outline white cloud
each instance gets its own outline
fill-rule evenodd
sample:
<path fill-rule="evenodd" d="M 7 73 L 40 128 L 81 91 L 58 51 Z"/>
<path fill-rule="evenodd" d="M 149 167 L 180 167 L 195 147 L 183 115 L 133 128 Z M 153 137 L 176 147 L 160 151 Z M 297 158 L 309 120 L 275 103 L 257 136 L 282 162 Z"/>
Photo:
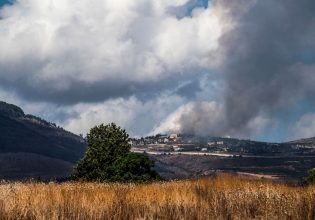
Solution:
<path fill-rule="evenodd" d="M 117 0 L 113 1 L 105 0 L 97 0 L 92 3 L 87 0 L 76 1 L 66 0 L 61 1 L 45 0 L 19 0 L 14 4 L 1 10 L 0 31 L 0 79 L 8 85 L 24 80 L 24 83 L 19 85 L 18 90 L 40 89 L 44 87 L 51 93 L 64 92 L 65 97 L 76 81 L 82 83 L 93 88 L 93 84 L 102 81 L 105 85 L 117 81 L 142 83 L 152 82 L 189 71 L 207 67 L 216 61 L 209 60 L 209 54 L 214 53 L 218 46 L 218 41 L 225 27 L 220 18 L 222 14 L 218 7 L 195 10 L 192 17 L 177 19 L 175 15 L 168 13 L 168 8 L 184 5 L 188 0 L 155 0 L 151 1 L 139 0 Z M 36 98 L 34 94 L 32 98 Z"/>
<path fill-rule="evenodd" d="M 69 117 L 63 124 L 64 127 L 76 133 L 86 133 L 93 127 L 102 123 L 106 124 L 109 123 L 114 122 L 123 127 L 132 135 L 146 135 L 153 126 L 162 120 L 175 108 L 183 104 L 185 100 L 178 96 L 165 94 L 155 99 L 145 102 L 140 101 L 135 96 L 128 99 L 121 98 L 113 100 L 109 100 L 102 103 L 84 104 L 80 104 L 61 110 L 62 111 L 69 115 L 74 115 L 74 117 Z"/>
<path fill-rule="evenodd" d="M 208 69 L 217 64 L 219 57 L 217 52 L 221 35 L 228 29 L 227 14 L 219 3 L 207 8 L 197 8 L 188 16 L 180 19 L 168 9 L 184 6 L 189 0 L 114 0 L 79 1 L 63 0 L 17 0 L 13 5 L 4 7 L 0 11 L 0 88 L 3 86 L 2 99 L 21 106 L 25 111 L 59 123 L 75 133 L 85 133 L 92 127 L 100 123 L 115 122 L 126 128 L 133 134 L 144 135 L 176 109 L 185 104 L 188 100 L 175 94 L 174 90 L 187 81 L 187 75 L 194 77 L 202 70 Z M 152 93 L 149 98 L 142 99 L 136 95 Z M 172 81 L 166 85 L 161 80 Z M 149 86 L 161 87 L 162 90 Z"/>

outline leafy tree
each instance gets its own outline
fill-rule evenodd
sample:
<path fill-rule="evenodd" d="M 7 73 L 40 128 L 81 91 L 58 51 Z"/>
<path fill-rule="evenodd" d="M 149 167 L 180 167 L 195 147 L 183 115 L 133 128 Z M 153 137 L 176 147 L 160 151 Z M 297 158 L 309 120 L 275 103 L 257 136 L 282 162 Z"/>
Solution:
<path fill-rule="evenodd" d="M 304 181 L 303 181 L 305 185 L 310 185 L 315 184 L 315 168 L 311 169 L 308 173 L 308 174 L 304 179 Z"/>
<path fill-rule="evenodd" d="M 87 136 L 88 147 L 85 155 L 78 163 L 75 167 L 72 177 L 74 180 L 97 181 L 145 181 L 156 178 L 157 174 L 153 171 L 151 171 L 151 167 L 153 167 L 153 162 L 147 156 L 130 153 L 129 135 L 121 128 L 113 123 L 106 125 L 102 125 L 92 128 Z"/>

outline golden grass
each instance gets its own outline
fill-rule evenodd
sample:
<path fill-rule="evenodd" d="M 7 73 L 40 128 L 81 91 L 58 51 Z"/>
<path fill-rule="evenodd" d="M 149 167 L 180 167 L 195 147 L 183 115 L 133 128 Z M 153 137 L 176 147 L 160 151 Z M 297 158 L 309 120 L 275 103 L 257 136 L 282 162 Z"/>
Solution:
<path fill-rule="evenodd" d="M 204 178 L 196 180 L 155 183 L 145 185 L 125 184 L 70 183 L 59 184 L 55 183 L 14 183 L 10 184 L 4 183 L 0 185 L 0 219 L 125 219 L 226 219 L 315 219 L 315 187 L 306 188 L 289 186 L 284 184 L 263 181 L 243 179 L 236 176 L 222 175 L 217 178 Z"/>

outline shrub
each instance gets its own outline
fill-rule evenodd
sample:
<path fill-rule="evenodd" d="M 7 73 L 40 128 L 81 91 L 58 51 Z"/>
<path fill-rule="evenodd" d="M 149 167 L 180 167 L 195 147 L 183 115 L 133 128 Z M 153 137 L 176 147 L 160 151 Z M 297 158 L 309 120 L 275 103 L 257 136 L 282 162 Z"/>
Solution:
<path fill-rule="evenodd" d="M 307 176 L 305 177 L 303 183 L 304 181 L 304 185 L 311 185 L 315 184 L 315 168 L 314 168 L 309 171 Z"/>
<path fill-rule="evenodd" d="M 111 180 L 114 181 L 128 182 L 129 181 L 146 182 L 152 180 L 156 180 L 160 179 L 159 175 L 153 170 L 150 169 L 154 167 L 154 161 L 150 160 L 146 155 L 138 153 L 129 153 L 124 157 L 120 157 L 115 163 L 113 167 L 114 169 L 114 175 Z"/>

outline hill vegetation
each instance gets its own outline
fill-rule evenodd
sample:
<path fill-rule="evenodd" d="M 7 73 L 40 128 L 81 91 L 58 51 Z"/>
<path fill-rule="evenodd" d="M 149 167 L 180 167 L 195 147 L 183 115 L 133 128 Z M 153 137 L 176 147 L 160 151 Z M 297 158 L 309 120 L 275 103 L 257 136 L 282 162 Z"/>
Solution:
<path fill-rule="evenodd" d="M 0 101 L 0 115 L 8 117 L 18 118 L 20 117 L 24 117 L 25 115 L 23 111 L 20 107 Z"/>
<path fill-rule="evenodd" d="M 147 184 L 113 184 L 79 183 L 48 184 L 40 183 L 16 183 L 0 185 L 0 213 L 1 219 L 298 219 L 315 219 L 315 186 L 302 188 L 268 181 L 245 179 L 236 176 L 222 175 L 216 178 L 206 178 L 194 180 L 166 182 Z"/>
<path fill-rule="evenodd" d="M 73 134 L 61 128 L 38 117 L 30 115 L 25 115 L 22 109 L 14 105 L 8 104 L 4 102 L 0 102 L 0 156 L 3 155 L 10 154 L 10 163 L 6 164 L 7 170 L 15 170 L 14 175 L 20 179 L 32 177 L 49 177 L 50 173 L 52 178 L 56 177 L 57 170 L 55 170 L 53 175 L 51 172 L 52 168 L 46 170 L 42 169 L 41 171 L 35 167 L 48 167 L 46 163 L 53 162 L 49 165 L 52 167 L 59 167 L 60 177 L 64 177 L 64 174 L 69 172 L 75 162 L 79 160 L 85 152 L 86 146 L 85 140 L 81 137 Z M 25 165 L 26 159 L 21 160 L 21 155 L 28 155 L 26 156 L 33 164 L 33 173 L 32 170 L 25 172 Z M 9 177 L 2 168 L 0 171 L 0 179 Z M 45 163 L 46 165 L 43 164 L 44 159 L 47 159 Z M 58 161 L 55 165 L 54 161 Z M 58 164 L 62 164 L 60 167 Z"/>

